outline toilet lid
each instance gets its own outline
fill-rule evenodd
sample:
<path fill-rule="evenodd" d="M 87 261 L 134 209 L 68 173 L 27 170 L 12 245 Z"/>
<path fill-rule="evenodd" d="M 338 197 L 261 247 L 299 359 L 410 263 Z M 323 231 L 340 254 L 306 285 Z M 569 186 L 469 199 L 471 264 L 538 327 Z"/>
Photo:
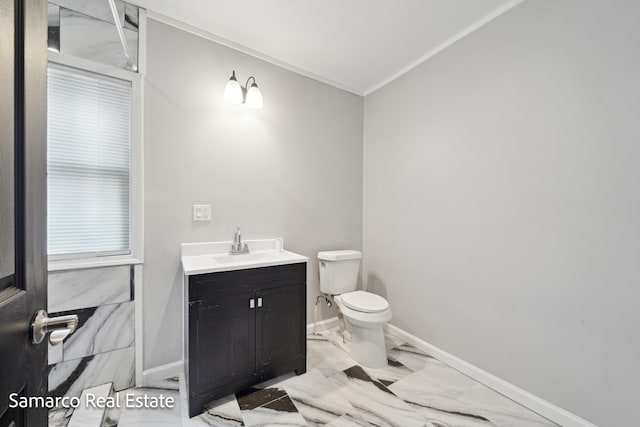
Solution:
<path fill-rule="evenodd" d="M 382 297 L 375 294 L 363 291 L 355 291 L 342 294 L 341 298 L 343 302 L 347 307 L 357 311 L 370 313 L 384 311 L 389 307 L 387 300 Z"/>

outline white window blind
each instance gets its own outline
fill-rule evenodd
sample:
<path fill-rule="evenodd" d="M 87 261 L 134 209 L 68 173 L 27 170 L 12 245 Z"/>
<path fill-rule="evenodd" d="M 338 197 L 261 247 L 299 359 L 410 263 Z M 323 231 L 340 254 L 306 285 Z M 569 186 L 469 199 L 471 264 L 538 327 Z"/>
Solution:
<path fill-rule="evenodd" d="M 96 74 L 92 74 L 65 67 L 50 64 L 48 70 L 48 249 L 49 256 L 99 256 L 131 253 L 131 83 Z"/>

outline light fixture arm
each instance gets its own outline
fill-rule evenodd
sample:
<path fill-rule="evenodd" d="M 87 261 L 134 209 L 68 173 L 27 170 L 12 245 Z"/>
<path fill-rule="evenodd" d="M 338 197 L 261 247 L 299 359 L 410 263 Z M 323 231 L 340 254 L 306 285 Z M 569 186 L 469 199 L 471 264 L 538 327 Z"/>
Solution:
<path fill-rule="evenodd" d="M 257 86 L 255 78 L 252 76 L 250 76 L 247 80 L 245 85 L 244 88 L 248 90 L 249 86 L 249 82 L 252 78 L 253 79 L 253 83 Z"/>

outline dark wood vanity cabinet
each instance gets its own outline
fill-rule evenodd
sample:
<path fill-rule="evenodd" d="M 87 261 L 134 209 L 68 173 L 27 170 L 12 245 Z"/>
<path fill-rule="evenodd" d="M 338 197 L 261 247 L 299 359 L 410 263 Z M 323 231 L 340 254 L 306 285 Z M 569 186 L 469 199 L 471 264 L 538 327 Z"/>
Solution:
<path fill-rule="evenodd" d="M 306 263 L 291 264 L 188 276 L 187 280 L 188 292 L 187 296 L 188 318 L 185 324 L 185 363 L 190 416 L 199 415 L 203 410 L 205 404 L 266 380 L 293 371 L 299 375 L 306 371 Z"/>

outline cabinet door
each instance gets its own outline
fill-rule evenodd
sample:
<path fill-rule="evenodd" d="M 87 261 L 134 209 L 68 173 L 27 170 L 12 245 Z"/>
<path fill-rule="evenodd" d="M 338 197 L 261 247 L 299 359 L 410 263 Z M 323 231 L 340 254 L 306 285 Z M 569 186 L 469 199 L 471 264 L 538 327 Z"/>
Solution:
<path fill-rule="evenodd" d="M 255 374 L 255 331 L 256 309 L 251 307 L 255 302 L 255 292 L 241 292 L 236 293 L 220 295 L 213 299 L 194 302 L 190 303 L 189 356 L 189 375 L 190 383 L 197 386 L 195 392 L 219 387 L 251 377 Z"/>
<path fill-rule="evenodd" d="M 257 369 L 267 371 L 272 367 L 305 357 L 306 309 L 306 288 L 304 284 L 269 289 L 260 291 L 257 295 L 262 305 L 258 304 L 258 312 L 256 320 L 257 346 Z"/>

